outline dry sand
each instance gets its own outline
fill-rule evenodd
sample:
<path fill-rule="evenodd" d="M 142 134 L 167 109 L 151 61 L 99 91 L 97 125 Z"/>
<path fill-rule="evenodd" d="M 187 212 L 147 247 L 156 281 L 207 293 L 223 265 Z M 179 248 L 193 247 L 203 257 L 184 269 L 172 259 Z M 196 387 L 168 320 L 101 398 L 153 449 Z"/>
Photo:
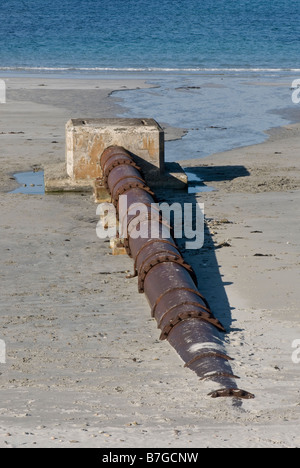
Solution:
<path fill-rule="evenodd" d="M 206 396 L 207 388 L 188 370 L 167 342 L 161 342 L 144 295 L 138 295 L 136 279 L 127 280 L 125 272 L 132 269 L 132 261 L 126 257 L 112 257 L 107 243 L 96 238 L 96 206 L 88 194 L 38 195 L 13 195 L 6 192 L 16 186 L 10 175 L 64 159 L 64 124 L 71 117 L 109 117 L 121 112 L 120 104 L 108 96 L 112 90 L 146 86 L 142 82 L 123 80 L 116 82 L 25 78 L 7 80 L 8 102 L 0 106 L 0 136 L 1 284 L 0 339 L 5 340 L 7 349 L 6 364 L 0 364 L 0 447 L 263 447 L 299 447 L 300 397 L 299 381 L 300 365 L 292 362 L 292 341 L 300 338 L 299 311 L 300 300 L 299 283 L 300 260 L 299 237 L 300 223 L 299 124 L 273 131 L 266 143 L 213 156 L 204 160 L 184 162 L 219 191 L 197 195 L 164 193 L 165 199 L 189 201 L 195 198 L 204 201 L 207 220 L 206 243 L 200 253 L 191 251 L 183 253 L 197 271 L 201 290 L 210 302 L 214 312 L 227 326 L 226 349 L 235 358 L 233 369 L 241 378 L 241 387 L 255 394 L 256 400 L 238 402 L 228 399 L 214 400 Z"/>

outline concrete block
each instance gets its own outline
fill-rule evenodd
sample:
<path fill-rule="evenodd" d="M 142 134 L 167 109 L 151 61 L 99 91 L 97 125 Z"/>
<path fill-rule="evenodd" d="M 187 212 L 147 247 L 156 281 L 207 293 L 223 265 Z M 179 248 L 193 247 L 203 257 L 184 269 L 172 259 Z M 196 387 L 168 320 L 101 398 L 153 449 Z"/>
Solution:
<path fill-rule="evenodd" d="M 49 164 L 44 166 L 44 170 L 45 192 L 49 193 L 62 192 L 88 192 L 92 191 L 93 187 L 93 181 L 85 179 L 85 180 L 78 179 L 78 180 L 71 179 L 68 175 L 66 169 L 66 163 L 58 163 L 56 164 Z"/>
<path fill-rule="evenodd" d="M 164 131 L 154 119 L 129 119 L 116 118 L 112 119 L 70 119 L 66 125 L 66 164 L 48 164 L 45 168 L 45 192 L 74 191 L 94 191 L 94 198 L 97 203 L 109 201 L 110 197 L 102 182 L 102 173 L 100 165 L 100 156 L 106 148 L 113 145 L 121 146 L 131 153 L 135 161 L 141 168 L 145 179 L 150 188 L 154 189 L 159 188 L 186 189 L 188 183 L 186 174 L 178 163 L 164 163 Z"/>
<path fill-rule="evenodd" d="M 112 249 L 112 253 L 114 256 L 121 255 L 126 255 L 127 253 L 125 248 L 124 245 L 123 239 L 118 238 L 114 238 L 110 240 L 110 248 Z"/>
<path fill-rule="evenodd" d="M 149 184 L 154 190 L 157 188 L 180 189 L 185 190 L 188 184 L 188 176 L 182 168 L 179 163 L 175 162 L 166 162 L 165 165 L 165 172 L 160 178 L 153 181 Z"/>
<path fill-rule="evenodd" d="M 95 203 L 98 203 L 111 202 L 111 196 L 107 190 L 101 177 L 98 177 L 98 178 L 94 180 L 94 197 Z"/>
<path fill-rule="evenodd" d="M 74 180 L 86 180 L 95 179 L 102 176 L 100 165 L 100 157 L 103 151 L 108 147 L 114 145 L 122 146 L 132 153 L 137 163 L 143 171 L 147 182 L 153 180 L 157 180 L 164 172 L 164 131 L 154 119 L 129 119 L 116 118 L 112 119 L 71 119 L 66 125 L 66 149 L 67 171 L 69 177 Z"/>

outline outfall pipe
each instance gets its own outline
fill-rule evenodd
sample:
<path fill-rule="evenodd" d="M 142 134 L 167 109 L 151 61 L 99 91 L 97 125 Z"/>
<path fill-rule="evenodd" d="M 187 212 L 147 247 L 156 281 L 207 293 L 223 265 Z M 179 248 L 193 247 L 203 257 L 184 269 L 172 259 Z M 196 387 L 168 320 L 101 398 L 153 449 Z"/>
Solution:
<path fill-rule="evenodd" d="M 160 338 L 167 339 L 185 363 L 185 366 L 192 370 L 203 380 L 209 381 L 214 389 L 209 395 L 213 397 L 231 397 L 247 399 L 254 398 L 252 394 L 238 388 L 230 363 L 231 359 L 226 353 L 223 343 L 222 335 L 225 331 L 224 327 L 213 314 L 207 301 L 198 290 L 196 276 L 190 265 L 185 262 L 172 236 L 166 221 L 161 216 L 155 200 L 155 196 L 147 185 L 131 154 L 122 147 L 113 146 L 108 148 L 102 153 L 100 161 L 104 182 L 111 195 L 119 216 L 119 220 L 126 232 L 125 245 L 127 252 L 134 260 L 134 276 L 138 276 L 138 288 L 140 293 L 144 292 L 151 308 L 151 314 L 156 320 L 161 333 Z M 126 207 L 121 206 L 120 195 L 127 195 Z M 153 224 L 156 228 L 155 239 L 152 234 Z"/>

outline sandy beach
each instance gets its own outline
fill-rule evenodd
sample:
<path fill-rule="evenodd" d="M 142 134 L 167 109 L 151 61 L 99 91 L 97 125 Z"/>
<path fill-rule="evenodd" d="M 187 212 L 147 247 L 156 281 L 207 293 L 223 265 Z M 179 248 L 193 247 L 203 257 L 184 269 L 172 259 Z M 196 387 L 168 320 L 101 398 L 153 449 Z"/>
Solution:
<path fill-rule="evenodd" d="M 0 339 L 6 343 L 6 363 L 0 363 L 0 447 L 161 447 L 165 448 L 236 447 L 300 447 L 300 397 L 299 379 L 300 365 L 292 361 L 294 340 L 300 339 L 299 309 L 300 251 L 300 164 L 299 159 L 300 123 L 269 131 L 267 142 L 214 155 L 204 159 L 184 161 L 182 165 L 203 179 L 206 185 L 217 190 L 194 195 L 183 192 L 163 192 L 164 199 L 186 202 L 196 199 L 204 202 L 207 224 L 205 244 L 201 251 L 185 251 L 184 255 L 197 272 L 200 289 L 209 302 L 215 315 L 225 324 L 228 331 L 225 340 L 228 354 L 235 358 L 232 365 L 234 372 L 241 377 L 241 387 L 255 394 L 256 399 L 242 402 L 208 397 L 206 387 L 183 363 L 168 343 L 159 341 L 159 334 L 145 297 L 137 293 L 137 279 L 126 279 L 126 272 L 132 271 L 132 261 L 126 256 L 112 257 L 108 242 L 96 237 L 96 206 L 90 194 L 23 195 L 8 193 L 18 186 L 12 174 L 41 169 L 47 164 L 64 162 L 65 156 L 65 124 L 70 118 L 112 117 L 125 111 L 120 101 L 111 95 L 113 91 L 150 87 L 143 80 L 71 80 L 28 78 L 6 78 L 7 102 L 0 105 L 0 168 L 1 284 Z M 181 137 L 184 131 L 167 128 L 168 139 Z"/>

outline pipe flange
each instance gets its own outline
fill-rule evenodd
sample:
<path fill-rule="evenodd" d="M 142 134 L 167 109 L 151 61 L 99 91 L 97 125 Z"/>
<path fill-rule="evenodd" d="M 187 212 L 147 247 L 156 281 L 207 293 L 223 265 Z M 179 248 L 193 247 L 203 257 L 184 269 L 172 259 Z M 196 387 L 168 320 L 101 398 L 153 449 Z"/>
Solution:
<path fill-rule="evenodd" d="M 110 146 L 104 150 L 100 157 L 100 167 L 104 167 L 111 158 L 116 157 L 126 157 L 130 159 L 132 159 L 131 155 L 129 153 L 124 147 L 118 146 Z M 103 160 L 106 158 L 105 162 Z"/>
<path fill-rule="evenodd" d="M 163 243 L 165 246 L 166 244 L 171 246 L 175 248 L 174 249 L 178 250 L 176 244 L 173 242 L 163 239 L 151 239 L 151 240 L 145 243 L 139 250 L 136 254 L 135 257 L 133 272 L 133 274 L 129 276 L 131 278 L 136 277 L 138 274 L 137 268 L 137 264 L 139 256 L 144 250 L 147 247 L 155 243 Z"/>
<path fill-rule="evenodd" d="M 159 253 L 146 259 L 139 269 L 138 276 L 139 274 L 139 279 L 138 288 L 140 293 L 144 293 L 144 283 L 147 275 L 152 268 L 162 263 L 175 263 L 181 266 L 187 270 L 190 274 L 195 283 L 196 276 L 191 266 L 185 262 L 183 258 L 179 255 L 175 255 L 172 251 L 172 253 L 166 254 Z"/>
<path fill-rule="evenodd" d="M 179 324 L 184 321 L 195 319 L 201 320 L 211 324 L 219 330 L 219 331 L 226 332 L 224 327 L 221 322 L 212 315 L 208 315 L 207 312 L 199 310 L 192 310 L 189 312 L 185 312 L 180 314 L 166 325 L 162 331 L 160 338 L 162 340 L 168 339 L 168 337 L 172 330 Z"/>
<path fill-rule="evenodd" d="M 124 247 L 128 256 L 131 258 L 132 258 L 132 256 L 129 244 L 129 240 L 128 238 L 124 238 L 123 241 Z"/>
<path fill-rule="evenodd" d="M 230 397 L 240 399 L 254 399 L 255 395 L 249 392 L 240 389 L 234 388 L 223 388 L 225 389 L 220 389 L 212 392 L 207 395 L 213 398 L 226 397 Z"/>
<path fill-rule="evenodd" d="M 191 309 L 185 312 L 190 312 L 190 310 L 199 309 L 207 314 L 207 317 L 210 317 L 212 314 L 211 310 L 198 302 L 187 300 L 184 301 L 181 301 L 177 303 L 164 312 L 160 317 L 155 317 L 158 323 L 158 328 L 160 328 L 164 327 L 163 322 L 167 322 L 167 323 L 175 318 L 178 314 L 176 311 L 177 308 L 180 308 L 182 311 L 182 308 L 186 308 Z M 167 317 L 170 315 L 171 313 L 171 317 Z"/>
<path fill-rule="evenodd" d="M 120 188 L 119 188 L 114 196 L 114 198 L 112 201 L 115 207 L 117 207 L 118 203 L 119 197 L 127 192 L 132 189 L 139 189 L 144 191 L 148 193 L 152 196 L 154 196 L 154 194 L 151 190 L 145 183 L 137 182 L 127 182 L 129 183 L 125 184 Z"/>
<path fill-rule="evenodd" d="M 233 361 L 234 359 L 225 354 L 219 352 L 213 351 L 209 352 L 203 353 L 194 357 L 188 362 L 183 366 L 187 368 L 189 367 L 196 362 L 203 359 L 213 357 L 222 359 L 226 361 Z"/>
<path fill-rule="evenodd" d="M 198 290 L 184 287 L 173 287 L 169 289 L 168 289 L 158 297 L 155 303 L 152 308 L 151 312 L 151 316 L 155 318 L 155 313 L 156 309 L 159 304 L 160 301 L 167 295 L 174 291 L 187 291 L 192 293 L 201 298 L 208 310 L 209 309 L 210 311 L 210 307 L 207 301 L 204 297 Z"/>
<path fill-rule="evenodd" d="M 122 165 L 128 165 L 133 167 L 139 171 L 140 171 L 140 167 L 131 159 L 130 159 L 123 157 L 113 162 L 111 162 L 111 163 L 107 168 L 103 169 L 104 178 L 104 182 L 107 188 L 108 189 L 109 189 L 108 182 L 108 178 L 113 169 Z"/>
<path fill-rule="evenodd" d="M 137 180 L 144 185 L 146 185 L 146 183 L 143 178 L 139 177 L 135 175 L 126 175 L 128 176 L 123 176 L 118 179 L 110 189 L 111 195 L 112 193 L 112 199 L 113 197 L 114 191 L 118 184 L 124 180 L 132 179 Z"/>

